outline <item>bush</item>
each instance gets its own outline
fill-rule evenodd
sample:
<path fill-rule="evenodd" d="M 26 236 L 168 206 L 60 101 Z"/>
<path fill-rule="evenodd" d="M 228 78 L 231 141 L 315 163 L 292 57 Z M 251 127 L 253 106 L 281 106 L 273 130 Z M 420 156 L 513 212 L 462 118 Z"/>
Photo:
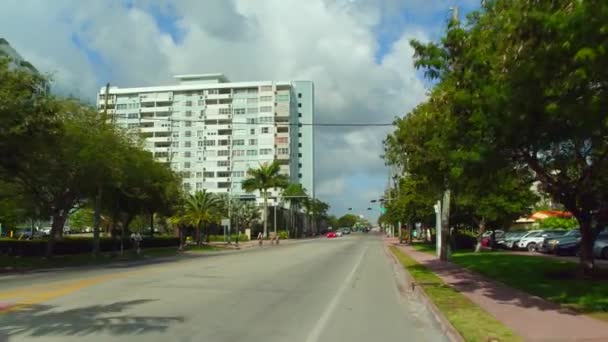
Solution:
<path fill-rule="evenodd" d="M 279 239 L 288 239 L 289 237 L 289 235 L 287 231 L 283 230 L 279 231 L 277 233 L 279 237 Z"/>
<path fill-rule="evenodd" d="M 46 254 L 47 240 L 26 240 L 0 239 L 0 255 L 19 256 L 43 256 Z M 77 237 L 79 238 L 67 238 L 55 242 L 54 255 L 65 255 L 82 254 L 91 253 L 93 246 L 93 238 Z M 179 247 L 179 238 L 175 237 L 144 237 L 141 244 L 141 248 L 166 247 Z M 100 238 L 100 252 L 110 252 L 120 249 L 120 239 L 104 238 Z M 130 239 L 125 239 L 122 246 L 126 249 L 130 249 L 134 247 Z"/>
<path fill-rule="evenodd" d="M 468 232 L 462 232 L 458 231 L 453 234 L 452 239 L 452 249 L 455 250 L 470 249 L 474 249 L 477 244 L 477 238 L 474 233 Z"/>
<path fill-rule="evenodd" d="M 548 217 L 548 218 L 538 221 L 540 229 L 565 229 L 569 230 L 574 229 L 578 227 L 578 222 L 576 219 L 572 218 Z"/>
<path fill-rule="evenodd" d="M 225 240 L 224 235 L 210 235 L 209 237 L 209 241 L 212 242 L 224 242 Z M 242 233 L 242 234 L 239 235 L 239 242 L 245 241 L 249 241 L 249 239 L 247 235 Z M 236 234 L 232 234 L 231 237 L 231 241 L 236 241 Z"/>

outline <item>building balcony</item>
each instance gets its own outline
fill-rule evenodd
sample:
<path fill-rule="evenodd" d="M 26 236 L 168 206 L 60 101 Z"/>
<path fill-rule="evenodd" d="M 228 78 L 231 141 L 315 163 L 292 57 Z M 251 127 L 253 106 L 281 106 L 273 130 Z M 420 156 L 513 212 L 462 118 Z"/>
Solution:
<path fill-rule="evenodd" d="M 140 113 L 147 113 L 166 112 L 170 112 L 172 111 L 172 107 L 170 106 L 158 106 L 154 107 L 141 107 L 140 109 Z"/>
<path fill-rule="evenodd" d="M 167 95 L 144 95 L 140 96 L 140 102 L 144 103 L 157 102 L 172 102 L 174 98 L 170 95 L 166 94 Z"/>
<path fill-rule="evenodd" d="M 207 94 L 206 97 L 206 99 L 230 99 L 232 98 L 232 94 Z"/>

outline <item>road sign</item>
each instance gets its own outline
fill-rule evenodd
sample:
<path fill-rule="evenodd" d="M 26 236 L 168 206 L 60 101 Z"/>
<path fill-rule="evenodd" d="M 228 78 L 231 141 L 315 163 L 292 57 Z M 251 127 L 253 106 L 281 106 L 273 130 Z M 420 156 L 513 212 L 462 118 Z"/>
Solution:
<path fill-rule="evenodd" d="M 224 226 L 228 226 L 230 222 L 230 220 L 228 219 L 222 219 L 221 221 L 221 225 Z"/>

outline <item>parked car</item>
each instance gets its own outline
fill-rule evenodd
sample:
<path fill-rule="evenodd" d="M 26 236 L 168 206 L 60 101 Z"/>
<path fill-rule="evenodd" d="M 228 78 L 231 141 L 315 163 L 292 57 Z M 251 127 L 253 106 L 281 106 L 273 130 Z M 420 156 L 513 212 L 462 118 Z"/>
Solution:
<path fill-rule="evenodd" d="M 351 228 L 345 227 L 344 228 L 340 228 L 339 231 L 342 232 L 343 235 L 347 235 L 351 233 Z"/>
<path fill-rule="evenodd" d="M 594 243 L 593 252 L 595 257 L 604 259 L 608 259 L 608 232 L 603 232 L 599 234 Z"/>
<path fill-rule="evenodd" d="M 544 238 L 537 246 L 537 251 L 543 253 L 554 253 L 557 246 L 561 244 L 564 245 L 569 244 L 567 243 L 577 242 L 580 237 L 580 231 L 577 229 L 567 230 L 563 235 L 557 237 L 553 236 Z"/>
<path fill-rule="evenodd" d="M 331 231 L 327 233 L 326 236 L 328 238 L 336 238 L 336 233 L 332 231 Z"/>
<path fill-rule="evenodd" d="M 565 234 L 568 231 L 564 230 L 538 230 L 536 231 L 531 231 L 527 234 L 521 237 L 520 241 L 518 242 L 517 246 L 522 249 L 526 249 L 531 252 L 535 251 L 538 244 L 548 237 L 558 237 Z"/>
<path fill-rule="evenodd" d="M 517 244 L 521 238 L 521 237 L 527 233 L 527 231 L 511 231 L 513 232 L 508 232 L 504 234 L 502 238 L 498 239 L 497 240 L 497 244 L 500 248 L 501 247 L 509 249 L 512 249 L 517 246 Z"/>
<path fill-rule="evenodd" d="M 336 236 L 337 237 L 341 237 L 343 236 L 343 232 L 340 230 L 339 230 L 335 232 Z"/>

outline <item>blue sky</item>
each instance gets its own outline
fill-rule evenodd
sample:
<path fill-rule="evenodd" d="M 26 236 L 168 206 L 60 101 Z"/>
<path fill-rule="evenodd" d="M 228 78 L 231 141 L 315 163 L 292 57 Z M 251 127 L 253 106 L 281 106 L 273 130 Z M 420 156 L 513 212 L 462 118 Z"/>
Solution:
<path fill-rule="evenodd" d="M 453 5 L 459 4 L 462 17 L 477 4 L 477 0 L 182 0 L 90 0 L 29 1 L 5 0 L 0 3 L 0 13 L 5 14 L 0 22 L 0 33 L 24 56 L 40 69 L 53 75 L 57 90 L 92 100 L 106 82 L 123 87 L 173 83 L 174 74 L 222 72 L 235 81 L 308 79 L 315 82 L 317 122 L 392 122 L 395 115 L 403 115 L 424 100 L 428 85 L 413 67 L 412 51 L 408 43 L 410 39 L 437 39 L 442 32 Z M 383 139 L 390 130 L 363 128 L 357 129 L 318 130 L 316 141 L 316 192 L 320 198 L 330 203 L 334 214 L 343 215 L 348 207 L 367 209 L 370 200 L 381 195 L 385 188 L 387 171 L 381 158 Z M 367 214 L 374 219 L 378 211 Z"/>

